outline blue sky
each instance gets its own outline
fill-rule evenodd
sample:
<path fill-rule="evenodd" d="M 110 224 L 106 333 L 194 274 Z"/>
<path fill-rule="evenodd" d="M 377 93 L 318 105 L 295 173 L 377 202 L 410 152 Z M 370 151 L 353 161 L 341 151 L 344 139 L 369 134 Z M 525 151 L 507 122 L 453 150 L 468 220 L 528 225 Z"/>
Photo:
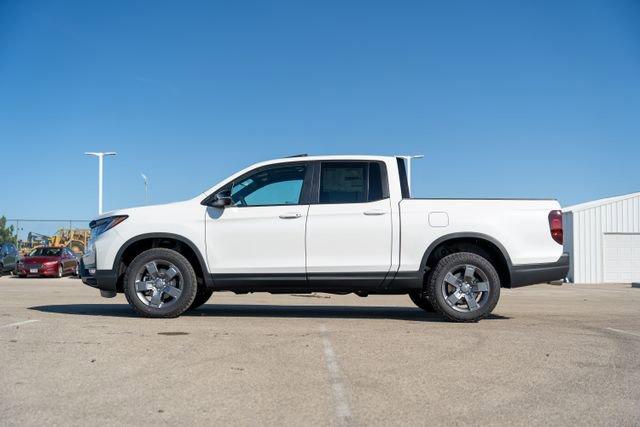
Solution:
<path fill-rule="evenodd" d="M 28 1 L 0 0 L 0 140 L 3 186 L 0 196 L 0 215 L 25 218 L 90 218 L 96 214 L 97 163 L 83 151 L 117 151 L 119 155 L 106 161 L 105 202 L 106 210 L 143 204 L 144 194 L 141 171 L 150 176 L 152 203 L 188 199 L 233 172 L 253 162 L 296 153 L 329 154 L 425 154 L 414 166 L 413 190 L 416 197 L 556 197 L 563 205 L 640 190 L 637 168 L 640 147 L 640 4 L 636 0 L 582 1 L 312 2 L 244 2 Z"/>

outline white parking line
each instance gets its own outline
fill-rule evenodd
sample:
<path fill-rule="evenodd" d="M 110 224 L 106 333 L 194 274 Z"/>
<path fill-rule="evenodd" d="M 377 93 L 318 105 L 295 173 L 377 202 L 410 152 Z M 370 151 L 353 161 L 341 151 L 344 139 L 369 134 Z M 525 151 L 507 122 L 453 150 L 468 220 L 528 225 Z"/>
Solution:
<path fill-rule="evenodd" d="M 608 327 L 609 328 L 605 328 L 605 329 L 616 332 L 630 335 L 638 337 L 640 337 L 640 334 L 635 333 L 622 330 Z"/>
<path fill-rule="evenodd" d="M 39 320 L 34 319 L 30 319 L 32 320 L 29 320 L 18 322 L 0 326 L 0 329 L 13 327 L 15 326 L 19 326 L 31 323 L 39 322 Z"/>
<path fill-rule="evenodd" d="M 346 389 L 334 350 L 329 339 L 328 331 L 325 325 L 321 325 L 320 330 L 325 358 L 326 367 L 329 374 L 329 379 L 333 395 L 335 407 L 335 414 L 339 425 L 346 425 L 350 424 L 351 418 L 351 412 Z"/>

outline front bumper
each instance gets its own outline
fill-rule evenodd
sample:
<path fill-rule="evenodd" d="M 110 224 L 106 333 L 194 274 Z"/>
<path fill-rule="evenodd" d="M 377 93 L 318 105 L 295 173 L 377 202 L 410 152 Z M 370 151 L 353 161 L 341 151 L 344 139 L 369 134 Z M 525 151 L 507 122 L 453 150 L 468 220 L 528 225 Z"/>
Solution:
<path fill-rule="evenodd" d="M 562 280 L 566 278 L 568 274 L 570 266 L 570 259 L 568 253 L 564 253 L 556 262 L 539 264 L 533 264 L 510 266 L 510 287 L 517 287 L 531 285 L 539 283 L 545 283 L 553 281 Z"/>
<path fill-rule="evenodd" d="M 85 266 L 84 259 L 81 259 L 79 267 L 79 272 L 82 282 L 87 285 L 96 288 L 100 290 L 103 297 L 114 297 L 117 292 L 117 288 L 118 274 L 113 270 L 99 270 L 94 268 L 94 266 Z"/>
<path fill-rule="evenodd" d="M 37 267 L 33 267 L 27 264 L 16 267 L 16 271 L 19 276 L 57 276 L 58 272 L 58 266 L 57 264 L 49 266 L 47 265 L 42 265 Z M 37 269 L 37 272 L 31 272 L 32 269 Z"/>

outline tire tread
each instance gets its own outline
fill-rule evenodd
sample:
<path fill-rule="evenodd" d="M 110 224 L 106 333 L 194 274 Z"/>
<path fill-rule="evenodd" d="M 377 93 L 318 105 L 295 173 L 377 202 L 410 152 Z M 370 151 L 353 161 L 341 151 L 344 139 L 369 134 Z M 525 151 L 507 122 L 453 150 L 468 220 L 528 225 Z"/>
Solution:
<path fill-rule="evenodd" d="M 175 318 L 189 309 L 193 302 L 196 296 L 197 286 L 197 280 L 195 272 L 190 262 L 180 253 L 171 249 L 163 248 L 152 248 L 138 254 L 127 268 L 124 279 L 124 294 L 129 304 L 139 316 L 150 318 Z M 130 288 L 129 283 L 136 269 L 131 267 L 139 260 L 151 254 L 155 257 L 169 259 L 173 258 L 178 260 L 180 263 L 184 263 L 186 271 L 182 271 L 183 277 L 187 276 L 192 285 L 188 287 L 190 291 L 186 296 L 186 299 L 181 302 L 174 310 L 164 313 L 157 313 L 147 312 L 141 309 L 135 302 L 134 298 L 137 298 L 135 291 Z M 184 294 L 186 289 L 182 289 Z"/>
<path fill-rule="evenodd" d="M 430 301 L 435 311 L 450 321 L 460 323 L 471 323 L 476 322 L 489 316 L 497 304 L 499 297 L 499 293 L 500 285 L 498 273 L 492 263 L 487 259 L 475 253 L 469 252 L 459 252 L 443 257 L 437 264 L 430 277 L 426 287 L 426 291 Z M 453 315 L 442 308 L 438 302 L 436 294 L 438 291 L 438 277 L 442 274 L 443 270 L 451 268 L 450 266 L 460 263 L 468 263 L 470 259 L 475 262 L 481 265 L 486 269 L 497 279 L 498 293 L 498 297 L 489 302 L 489 309 L 476 317 L 468 318 Z"/>

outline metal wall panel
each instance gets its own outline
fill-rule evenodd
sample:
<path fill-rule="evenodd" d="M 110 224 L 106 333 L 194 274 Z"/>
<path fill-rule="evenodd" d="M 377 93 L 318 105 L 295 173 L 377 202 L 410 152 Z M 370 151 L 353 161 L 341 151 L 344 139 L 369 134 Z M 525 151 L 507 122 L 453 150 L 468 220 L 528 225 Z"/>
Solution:
<path fill-rule="evenodd" d="M 604 254 L 603 249 L 605 233 L 640 233 L 640 195 L 626 198 L 622 197 L 618 200 L 604 202 L 602 204 L 563 213 L 566 230 L 565 250 L 570 253 L 572 265 L 569 274 L 569 280 L 576 283 L 604 283 Z"/>

